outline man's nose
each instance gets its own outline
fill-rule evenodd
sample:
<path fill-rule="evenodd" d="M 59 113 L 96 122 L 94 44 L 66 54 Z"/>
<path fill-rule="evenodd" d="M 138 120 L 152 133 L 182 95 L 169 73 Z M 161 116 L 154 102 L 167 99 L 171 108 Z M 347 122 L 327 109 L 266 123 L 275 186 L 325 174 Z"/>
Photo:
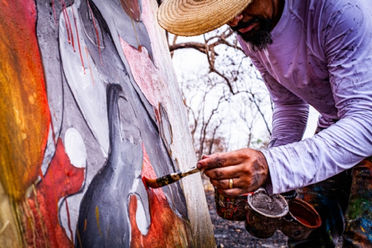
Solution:
<path fill-rule="evenodd" d="M 228 25 L 232 27 L 237 26 L 240 21 L 241 20 L 243 19 L 243 15 L 241 14 L 240 14 L 236 16 L 227 23 Z"/>

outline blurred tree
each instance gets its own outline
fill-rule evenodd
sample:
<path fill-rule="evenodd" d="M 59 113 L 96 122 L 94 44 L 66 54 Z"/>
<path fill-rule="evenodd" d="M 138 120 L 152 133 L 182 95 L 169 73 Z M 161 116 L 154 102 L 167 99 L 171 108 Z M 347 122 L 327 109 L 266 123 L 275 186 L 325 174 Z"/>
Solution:
<path fill-rule="evenodd" d="M 226 25 L 217 30 L 198 37 L 181 37 L 168 34 L 169 49 L 174 60 L 180 59 L 183 64 L 187 63 L 195 67 L 190 74 L 175 66 L 183 92 L 184 100 L 187 109 L 191 133 L 198 158 L 205 154 L 224 151 L 246 147 L 253 147 L 258 148 L 266 145 L 271 134 L 271 116 L 273 107 L 268 93 L 261 77 L 241 48 L 232 30 Z M 202 63 L 196 60 L 195 52 L 203 54 L 206 62 Z"/>

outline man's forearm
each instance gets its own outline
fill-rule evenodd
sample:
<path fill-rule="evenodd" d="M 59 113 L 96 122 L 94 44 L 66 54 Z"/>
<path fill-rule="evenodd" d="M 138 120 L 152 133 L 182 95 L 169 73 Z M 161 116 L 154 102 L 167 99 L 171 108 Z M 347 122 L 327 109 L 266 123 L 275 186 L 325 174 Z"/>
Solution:
<path fill-rule="evenodd" d="M 362 115 L 355 115 L 341 120 L 322 131 L 313 137 L 299 142 L 271 148 L 262 151 L 268 163 L 272 187 L 272 193 L 279 193 L 284 192 L 318 182 L 335 175 L 347 169 L 351 168 L 363 159 L 372 155 L 372 118 L 372 113 L 367 113 Z"/>

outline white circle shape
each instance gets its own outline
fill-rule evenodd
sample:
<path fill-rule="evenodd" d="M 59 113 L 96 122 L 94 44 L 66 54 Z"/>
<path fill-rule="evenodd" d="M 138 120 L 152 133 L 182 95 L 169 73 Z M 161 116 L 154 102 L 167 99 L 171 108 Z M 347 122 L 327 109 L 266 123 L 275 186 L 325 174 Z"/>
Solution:
<path fill-rule="evenodd" d="M 66 131 L 65 136 L 64 142 L 65 148 L 65 150 L 69 158 L 72 165 L 79 168 L 85 168 L 86 166 L 87 155 L 86 148 L 85 144 L 82 137 L 78 131 L 74 128 L 70 128 Z"/>

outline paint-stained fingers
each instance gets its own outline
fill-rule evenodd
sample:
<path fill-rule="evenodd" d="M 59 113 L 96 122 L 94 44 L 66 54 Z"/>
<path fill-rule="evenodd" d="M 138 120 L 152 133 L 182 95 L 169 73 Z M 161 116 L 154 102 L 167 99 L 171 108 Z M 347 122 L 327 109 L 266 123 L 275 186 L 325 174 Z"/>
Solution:
<path fill-rule="evenodd" d="M 209 169 L 218 168 L 226 166 L 227 162 L 228 161 L 221 157 L 223 156 L 216 155 L 212 156 L 211 156 L 203 158 L 198 162 L 198 168 L 201 169 Z"/>
<path fill-rule="evenodd" d="M 228 179 L 238 177 L 240 176 L 242 172 L 240 168 L 240 166 L 229 166 L 227 167 L 217 168 L 206 170 L 203 173 L 211 179 L 216 180 Z"/>
<path fill-rule="evenodd" d="M 207 155 L 203 154 L 201 158 L 202 159 L 208 158 L 212 155 Z"/>
<path fill-rule="evenodd" d="M 224 167 L 235 165 L 239 164 L 248 159 L 249 159 L 249 154 L 247 153 L 248 149 L 242 149 L 240 150 L 223 153 L 218 153 L 207 156 L 203 156 L 201 160 L 198 161 L 198 168 L 201 169 L 201 168 L 208 169 Z"/>

